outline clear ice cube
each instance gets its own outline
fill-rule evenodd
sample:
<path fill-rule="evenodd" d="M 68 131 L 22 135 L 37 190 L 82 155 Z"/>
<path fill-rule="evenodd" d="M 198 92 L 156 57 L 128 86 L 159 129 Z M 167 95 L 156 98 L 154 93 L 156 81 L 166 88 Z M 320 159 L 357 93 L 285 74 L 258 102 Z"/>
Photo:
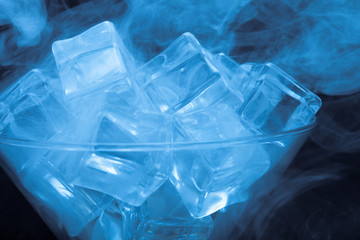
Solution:
<path fill-rule="evenodd" d="M 175 188 L 168 182 L 148 198 L 141 208 L 142 215 L 140 224 L 136 235 L 137 239 L 207 239 L 211 232 L 213 227 L 213 222 L 210 216 L 198 219 L 194 219 L 188 212 Z"/>
<path fill-rule="evenodd" d="M 95 135 L 93 141 L 99 144 L 113 144 L 111 143 L 124 144 L 116 149 L 112 150 L 101 149 L 101 147 L 96 147 L 82 158 L 77 167 L 73 168 L 72 179 L 73 184 L 100 191 L 110 195 L 122 201 L 135 206 L 140 206 L 150 194 L 160 187 L 167 177 L 171 166 L 171 160 L 168 152 L 163 150 L 145 151 L 141 149 L 131 149 L 131 145 L 139 143 L 149 143 L 164 142 L 168 141 L 168 132 L 165 126 L 167 125 L 165 118 L 158 112 L 151 111 L 151 105 L 147 104 L 141 96 L 132 88 L 124 89 L 122 85 L 117 85 L 110 89 L 106 94 L 99 117 Z M 127 149 L 127 144 L 130 149 Z"/>
<path fill-rule="evenodd" d="M 213 61 L 221 76 L 214 82 L 208 86 L 174 114 L 174 141 L 181 142 L 197 142 L 226 140 L 238 138 L 246 138 L 265 133 L 274 133 L 306 125 L 319 109 L 321 102 L 319 98 L 298 84 L 290 77 L 281 70 L 272 64 L 250 64 L 240 65 L 225 55 L 219 54 L 214 57 Z M 215 151 L 206 149 L 175 152 L 173 156 L 175 166 L 171 178 L 172 182 L 182 197 L 187 208 L 194 217 L 203 217 L 231 204 L 247 200 L 247 189 L 257 180 L 267 172 L 273 161 L 274 165 L 279 159 L 270 159 L 265 147 L 255 143 L 233 147 L 218 147 Z"/>
<path fill-rule="evenodd" d="M 237 114 L 226 104 L 219 103 L 218 104 L 187 113 L 181 114 L 177 114 L 175 117 L 175 141 L 181 141 L 180 139 L 176 139 L 177 134 L 187 137 L 183 140 L 203 141 L 212 141 L 233 139 L 241 137 L 247 137 L 253 135 L 252 132 L 245 128 Z"/>
<path fill-rule="evenodd" d="M 136 232 L 139 220 L 139 210 L 136 208 L 116 200 L 114 200 L 101 214 L 96 220 L 94 224 L 87 231 L 87 235 L 84 239 L 91 239 L 96 240 L 100 239 L 105 240 L 116 240 L 114 239 L 129 240 L 134 239 L 135 233 Z"/>
<path fill-rule="evenodd" d="M 181 196 L 187 208 L 193 217 L 203 217 L 213 213 L 222 208 L 234 203 L 246 201 L 248 198 L 247 190 L 252 184 L 267 172 L 270 166 L 270 160 L 264 148 L 260 144 L 253 143 L 251 144 L 242 144 L 231 146 L 224 146 L 218 145 L 211 148 L 204 148 L 174 151 L 173 156 L 175 166 L 170 179 Z M 238 115 L 227 104 L 217 104 L 210 107 L 180 115 L 176 122 L 174 137 L 175 141 L 184 142 L 189 141 L 193 142 L 204 141 L 215 141 L 239 138 L 244 138 L 254 136 L 254 133 L 246 128 L 241 122 Z"/>
<path fill-rule="evenodd" d="M 68 234 L 72 237 L 79 235 L 90 222 L 101 214 L 101 213 L 112 200 L 112 198 L 102 193 L 77 187 L 72 185 L 67 182 L 59 171 L 47 162 L 42 162 L 31 168 L 25 169 L 21 176 L 23 185 L 35 200 L 34 207 L 39 211 L 45 211 L 45 214 L 53 221 L 57 224 L 64 227 Z"/>
<path fill-rule="evenodd" d="M 16 82 L 2 93 L 0 97 L 0 105 L 3 107 L 0 113 L 1 125 L 0 134 L 7 138 L 41 141 L 52 141 L 59 136 L 64 135 L 71 131 L 73 127 L 71 124 L 73 118 L 62 101 L 49 85 L 51 80 L 48 75 L 37 69 L 33 69 Z M 8 159 L 13 159 L 9 162 L 15 171 L 20 171 L 40 155 L 41 149 L 26 147 L 20 147 L 16 148 L 6 145 L 1 145 L 1 149 Z"/>
<path fill-rule="evenodd" d="M 30 140 L 50 140 L 53 136 L 61 134 L 69 129 L 69 121 L 71 120 L 71 116 L 60 99 L 49 86 L 47 77 L 39 69 L 33 69 L 20 79 L 3 93 L 0 97 L 0 101 L 5 110 L 0 118 L 4 119 L 2 122 L 2 129 L 0 129 L 0 133 L 6 137 Z"/>
<path fill-rule="evenodd" d="M 246 129 L 239 113 L 246 96 L 242 90 L 252 87 L 246 80 L 250 77 L 246 68 L 241 67 L 236 63 L 230 61 L 226 64 L 218 61 L 203 49 L 191 34 L 184 34 L 167 49 L 158 56 L 145 65 L 137 75 L 149 99 L 163 112 L 172 113 L 174 130 L 173 141 L 178 142 L 190 142 L 227 140 L 242 137 L 247 137 L 260 133 L 255 129 Z M 247 200 L 248 196 L 246 192 L 250 185 L 263 175 L 268 170 L 270 165 L 269 158 L 262 147 L 257 145 L 251 145 L 246 148 L 222 148 L 215 151 L 199 150 L 174 152 L 173 156 L 175 167 L 170 179 L 182 197 L 186 206 L 193 217 L 201 217 L 206 216 L 230 204 Z M 168 91 L 174 91 L 168 96 Z M 169 96 L 176 96 L 170 100 Z M 256 161 L 250 162 L 255 157 Z M 159 95 L 155 94 L 160 91 Z"/>
<path fill-rule="evenodd" d="M 204 50 L 194 36 L 189 33 L 184 33 L 167 48 L 161 53 L 139 69 L 136 74 L 136 78 L 140 85 L 144 90 L 149 99 L 156 105 L 161 112 L 174 112 L 190 102 L 196 95 L 204 90 L 208 86 L 220 78 L 218 70 L 214 67 L 210 61 L 212 57 L 209 53 Z"/>
<path fill-rule="evenodd" d="M 105 21 L 72 38 L 53 42 L 52 51 L 58 68 L 65 94 L 68 99 L 76 95 L 83 95 L 100 88 L 110 83 L 128 76 L 133 70 L 134 66 L 133 59 L 120 38 L 113 23 Z"/>
<path fill-rule="evenodd" d="M 251 74 L 255 79 L 251 81 L 258 81 L 259 83 L 253 91 L 252 95 L 247 98 L 241 111 L 242 119 L 249 125 L 259 130 L 264 133 L 276 133 L 301 127 L 309 123 L 321 106 L 321 99 L 300 84 L 278 67 L 271 63 L 254 65 L 251 69 Z"/>

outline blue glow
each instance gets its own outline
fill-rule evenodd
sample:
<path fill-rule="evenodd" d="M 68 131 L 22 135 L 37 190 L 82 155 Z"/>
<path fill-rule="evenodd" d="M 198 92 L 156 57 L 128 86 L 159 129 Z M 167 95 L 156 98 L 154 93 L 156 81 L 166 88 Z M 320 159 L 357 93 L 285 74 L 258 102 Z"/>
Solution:
<path fill-rule="evenodd" d="M 228 144 L 233 139 L 275 134 L 303 127 L 312 122 L 321 106 L 321 99 L 311 91 L 333 95 L 350 94 L 360 90 L 359 73 L 355 69 L 360 63 L 358 27 L 360 4 L 347 4 L 343 1 L 332 1 L 324 5 L 321 1 L 282 1 L 275 3 L 267 0 L 251 1 L 214 0 L 193 2 L 189 1 L 141 0 L 85 2 L 73 8 L 63 4 L 44 3 L 40 0 L 24 1 L 0 1 L 0 25 L 5 26 L 0 37 L 0 65 L 16 65 L 14 73 L 7 78 L 18 80 L 0 95 L 0 134 L 4 137 L 43 142 L 118 144 L 175 143 L 224 141 L 220 146 L 195 148 L 142 150 L 127 149 L 109 150 L 92 145 L 85 149 L 37 149 L 0 144 L 0 149 L 7 158 L 6 163 L 32 198 L 36 199 L 35 208 L 39 209 L 43 206 L 56 217 L 54 231 L 65 231 L 69 236 L 83 238 L 130 238 L 160 239 L 165 236 L 195 238 L 208 238 L 214 226 L 216 235 L 217 217 L 249 202 L 253 187 L 271 174 L 271 169 L 287 165 L 305 139 L 307 134 L 235 144 Z M 327 133 L 323 131 L 313 137 L 321 145 Z M 24 11 L 30 3 L 29 11 Z M 24 74 L 25 69 L 32 69 Z"/>

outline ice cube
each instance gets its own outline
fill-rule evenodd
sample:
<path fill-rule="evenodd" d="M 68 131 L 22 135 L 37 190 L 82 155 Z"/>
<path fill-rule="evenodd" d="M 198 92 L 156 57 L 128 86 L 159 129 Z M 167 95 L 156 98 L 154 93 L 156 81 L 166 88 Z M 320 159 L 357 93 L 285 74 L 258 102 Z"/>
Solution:
<path fill-rule="evenodd" d="M 240 65 L 224 55 L 220 54 L 215 56 L 213 60 L 214 64 L 219 70 L 221 77 L 215 82 L 210 85 L 174 114 L 175 124 L 174 141 L 187 142 L 221 141 L 239 138 L 250 138 L 255 135 L 266 133 L 275 133 L 306 125 L 314 116 L 321 104 L 319 98 L 301 86 L 275 66 L 271 64 L 260 65 L 254 64 Z M 232 147 L 219 147 L 214 151 L 205 149 L 188 151 L 178 151 L 173 154 L 175 167 L 170 179 L 182 197 L 187 208 L 194 217 L 206 216 L 218 210 L 231 204 L 247 200 L 247 189 L 257 180 L 267 172 L 270 167 L 278 162 L 283 155 L 279 153 L 277 158 L 273 158 L 273 150 L 270 156 L 267 152 L 269 146 L 252 143 Z M 287 141 L 278 143 L 284 149 L 291 143 Z"/>
<path fill-rule="evenodd" d="M 167 181 L 162 187 L 149 197 L 141 208 L 142 212 L 142 216 L 140 225 L 136 234 L 137 239 L 207 239 L 211 232 L 213 227 L 213 222 L 210 216 L 204 218 L 196 219 L 192 218 L 188 212 L 175 188 Z"/>
<path fill-rule="evenodd" d="M 56 135 L 68 130 L 71 116 L 60 99 L 59 98 L 48 85 L 48 80 L 44 74 L 38 69 L 33 69 L 24 76 L 4 92 L 0 97 L 1 104 L 5 108 L 4 116 L 0 116 L 3 119 L 2 124 L 1 134 L 7 137 L 30 140 L 40 140 L 45 141 Z"/>
<path fill-rule="evenodd" d="M 34 207 L 39 211 L 45 211 L 47 216 L 52 215 L 50 219 L 59 225 L 64 227 L 68 234 L 72 237 L 79 235 L 88 224 L 94 219 L 99 216 L 102 212 L 112 200 L 112 198 L 104 194 L 91 190 L 87 190 L 80 187 L 73 186 L 65 181 L 61 173 L 51 165 L 46 162 L 42 162 L 33 167 L 25 169 L 21 176 L 23 185 L 35 200 Z"/>
<path fill-rule="evenodd" d="M 182 197 L 187 208 L 193 217 L 204 217 L 232 203 L 246 201 L 248 197 L 247 190 L 249 186 L 264 174 L 269 169 L 270 161 L 264 149 L 259 145 L 248 145 L 244 148 L 239 147 L 217 148 L 215 152 L 208 149 L 175 151 L 173 157 L 175 166 L 170 179 Z M 175 142 L 194 142 L 219 141 L 252 136 L 260 133 L 256 128 L 248 129 L 243 123 L 239 113 L 246 96 L 243 91 L 250 86 L 247 81 L 250 77 L 246 68 L 241 67 L 233 61 L 224 62 L 218 61 L 214 58 L 209 57 L 206 64 L 217 72 L 217 78 L 213 80 L 199 92 L 194 93 L 190 99 L 175 111 L 173 115 L 174 123 L 174 134 L 173 138 Z"/>
<path fill-rule="evenodd" d="M 62 83 L 67 99 L 77 95 L 83 95 L 100 88 L 113 82 L 128 76 L 133 70 L 134 66 L 133 59 L 120 38 L 113 23 L 105 21 L 72 38 L 53 42 L 52 51 L 58 68 Z"/>
<path fill-rule="evenodd" d="M 138 226 L 139 218 L 139 212 L 138 208 L 133 207 L 116 200 L 114 200 L 102 213 L 96 220 L 94 224 L 91 228 L 86 230 L 88 235 L 85 239 L 89 239 L 98 240 L 98 239 L 109 240 L 119 239 L 128 240 L 134 239 L 134 236 Z"/>
<path fill-rule="evenodd" d="M 142 97 L 131 88 L 124 90 L 121 85 L 115 86 L 107 92 L 100 114 L 98 118 L 98 123 L 93 141 L 100 145 L 84 156 L 70 175 L 73 184 L 103 192 L 131 205 L 140 206 L 150 194 L 160 187 L 167 177 L 171 167 L 171 160 L 167 151 L 161 150 L 153 150 L 145 151 L 140 148 L 131 148 L 132 145 L 142 143 L 152 143 L 169 141 L 166 119 L 161 113 L 151 111 L 151 105 L 147 104 Z M 111 149 L 101 148 L 101 144 L 113 144 L 115 143 L 123 145 Z"/>
<path fill-rule="evenodd" d="M 212 57 L 199 43 L 193 35 L 189 33 L 184 33 L 167 48 L 161 53 L 139 69 L 136 74 L 136 79 L 143 88 L 146 94 L 150 99 L 158 108 L 161 112 L 174 112 L 190 102 L 196 95 L 204 90 L 208 86 L 220 78 L 219 73 L 210 61 Z"/>
<path fill-rule="evenodd" d="M 226 74 L 228 78 L 229 87 L 238 92 L 242 92 L 245 101 L 241 109 L 239 109 L 243 122 L 263 133 L 274 133 L 292 129 L 304 126 L 310 122 L 321 106 L 321 99 L 311 92 L 274 64 L 270 63 L 260 64 L 248 63 L 240 65 L 224 54 L 217 54 L 214 58 L 217 66 L 221 72 Z"/>
<path fill-rule="evenodd" d="M 223 62 L 219 61 L 201 47 L 193 35 L 186 33 L 180 37 L 163 52 L 143 66 L 137 73 L 136 78 L 151 101 L 162 112 L 173 114 L 175 130 L 174 140 L 188 142 L 225 140 L 249 136 L 261 133 L 254 128 L 249 131 L 243 124 L 239 112 L 249 92 L 255 83 L 247 81 L 250 77 L 246 68 L 240 66 L 233 61 Z M 260 146 L 254 145 L 247 149 L 235 148 L 221 149 L 217 152 L 197 151 L 181 151 L 174 154 L 175 167 L 171 179 L 182 197 L 186 206 L 194 217 L 202 217 L 210 214 L 232 203 L 247 200 L 246 189 L 269 169 L 269 159 L 264 150 Z M 254 163 L 250 164 L 252 158 L 257 158 Z"/>
<path fill-rule="evenodd" d="M 170 179 L 181 196 L 187 208 L 193 217 L 203 217 L 213 213 L 222 208 L 234 203 L 246 201 L 248 198 L 247 190 L 252 184 L 267 172 L 270 167 L 270 160 L 265 150 L 261 145 L 254 143 L 246 144 L 242 143 L 231 146 L 214 145 L 213 148 L 197 148 L 185 150 L 174 151 L 173 156 L 175 166 L 172 175 Z M 241 122 L 238 114 L 225 104 L 217 104 L 203 109 L 185 114 L 179 114 L 176 119 L 174 138 L 175 141 L 182 142 L 215 141 L 251 137 L 255 134 L 245 127 Z"/>
<path fill-rule="evenodd" d="M 214 64 L 218 67 L 219 71 L 227 77 L 227 81 L 226 82 L 228 87 L 230 91 L 233 91 L 233 94 L 237 94 L 240 98 L 243 101 L 249 97 L 255 90 L 260 83 L 257 73 L 251 70 L 257 65 L 252 63 L 239 64 L 228 56 L 222 53 L 214 55 Z"/>
<path fill-rule="evenodd" d="M 315 110 L 310 107 L 311 112 L 308 116 L 292 117 L 287 124 L 288 128 L 284 127 L 286 123 L 279 123 L 280 130 L 285 130 L 295 126 L 305 126 L 316 113 L 316 96 L 306 90 L 283 74 L 273 76 L 276 80 L 269 79 L 270 72 L 264 78 L 263 65 L 251 64 L 240 65 L 223 54 L 219 54 L 214 57 L 205 51 L 192 35 L 187 33 L 175 41 L 171 46 L 140 69 L 136 78 L 149 98 L 162 112 L 173 113 L 175 121 L 175 131 L 174 140 L 187 142 L 200 141 L 211 141 L 226 140 L 243 137 L 250 137 L 256 134 L 275 132 L 279 129 L 263 128 L 256 123 L 256 119 L 249 119 L 252 107 L 257 100 L 274 102 L 273 97 L 283 93 L 275 90 L 266 89 L 263 87 L 279 81 L 279 85 L 285 85 L 279 88 L 287 93 L 290 99 L 294 96 L 288 93 L 296 88 L 306 93 L 311 98 L 303 99 L 303 106 L 294 105 L 289 107 L 287 101 L 279 102 L 275 109 L 298 110 L 314 100 Z M 184 151 L 174 154 L 175 167 L 171 180 L 178 190 L 191 214 L 196 217 L 205 216 L 232 203 L 247 200 L 246 189 L 270 168 L 270 159 L 263 146 L 256 144 L 249 144 L 245 147 L 219 149 L 217 153 L 204 151 Z M 264 121 L 272 121 L 284 117 L 283 113 L 274 111 L 274 115 L 265 116 Z M 264 89 L 270 93 L 262 100 L 260 94 Z M 302 125 L 297 124 L 298 119 L 303 119 Z M 260 104 L 253 111 L 260 110 Z"/>
<path fill-rule="evenodd" d="M 0 127 L 1 131 L 8 125 L 11 120 L 12 116 L 12 114 L 10 112 L 9 105 L 3 102 L 0 102 Z"/>
<path fill-rule="evenodd" d="M 72 131 L 72 117 L 59 97 L 49 85 L 50 79 L 47 74 L 38 69 L 33 69 L 16 82 L 2 93 L 0 97 L 0 104 L 3 108 L 0 114 L 1 124 L 0 134 L 7 138 L 40 141 L 52 141 L 55 137 L 66 134 Z M 10 161 L 9 162 L 16 171 L 20 171 L 24 168 L 26 164 L 30 164 L 32 159 L 36 159 L 41 149 L 21 147 L 16 148 L 6 145 L 1 145 L 2 151 Z"/>
<path fill-rule="evenodd" d="M 176 40 L 164 51 L 139 69 L 136 74 L 136 78 L 142 88 L 151 101 L 162 112 L 183 114 L 189 112 L 198 110 L 220 102 L 225 102 L 236 111 L 240 108 L 244 101 L 244 90 L 251 88 L 246 80 L 249 78 L 247 70 L 241 67 L 235 62 L 222 62 L 204 49 L 192 34 L 186 32 Z M 238 76 L 233 79 L 234 75 Z"/>
<path fill-rule="evenodd" d="M 302 127 L 309 123 L 321 106 L 321 99 L 300 84 L 274 64 L 269 63 L 252 66 L 251 71 L 253 72 L 252 76 L 256 76 L 254 80 L 260 82 L 253 92 L 253 94 L 246 99 L 241 114 L 244 121 L 249 125 L 259 130 L 264 133 L 278 133 L 282 131 L 289 130 Z"/>
<path fill-rule="evenodd" d="M 218 104 L 192 111 L 192 112 L 181 114 L 176 114 L 174 123 L 175 129 L 174 137 L 175 141 L 181 141 L 180 139 L 176 139 L 177 134 L 184 136 L 186 136 L 186 140 L 201 141 L 213 141 L 235 139 L 235 138 L 252 136 L 253 132 L 249 131 L 242 123 L 238 115 L 226 104 L 222 103 L 218 103 Z"/>

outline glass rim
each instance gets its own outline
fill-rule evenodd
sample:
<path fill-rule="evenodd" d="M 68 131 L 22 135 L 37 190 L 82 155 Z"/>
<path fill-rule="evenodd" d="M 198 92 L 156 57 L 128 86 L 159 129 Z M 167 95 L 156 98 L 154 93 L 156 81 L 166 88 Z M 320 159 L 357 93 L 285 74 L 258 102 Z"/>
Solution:
<path fill-rule="evenodd" d="M 0 146 L 5 145 L 17 147 L 36 148 L 42 148 L 54 150 L 85 151 L 96 148 L 96 151 L 139 151 L 176 150 L 202 148 L 210 148 L 229 147 L 233 145 L 259 143 L 272 143 L 290 136 L 296 136 L 303 135 L 312 131 L 317 124 L 317 120 L 315 116 L 307 125 L 297 128 L 272 134 L 266 134 L 235 138 L 225 140 L 203 141 L 172 142 L 160 142 L 138 143 L 88 143 L 68 142 L 44 141 L 21 139 L 9 138 L 0 135 Z"/>

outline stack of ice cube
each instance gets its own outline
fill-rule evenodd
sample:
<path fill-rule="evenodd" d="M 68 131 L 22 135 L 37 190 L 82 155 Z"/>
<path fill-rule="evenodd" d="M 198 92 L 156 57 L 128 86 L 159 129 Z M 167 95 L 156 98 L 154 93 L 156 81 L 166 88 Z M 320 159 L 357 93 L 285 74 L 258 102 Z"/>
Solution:
<path fill-rule="evenodd" d="M 1 150 L 10 161 L 11 167 L 19 173 L 20 181 L 38 205 L 50 211 L 52 217 L 70 236 L 91 239 L 203 239 L 209 237 L 213 226 L 211 214 L 229 205 L 248 200 L 248 188 L 266 173 L 273 164 L 269 152 L 262 145 L 254 143 L 234 147 L 226 145 L 214 148 L 192 148 L 171 151 L 165 147 L 160 151 L 145 150 L 122 151 L 112 148 L 107 150 L 98 145 L 164 143 L 170 146 L 179 143 L 224 141 L 264 134 L 271 134 L 304 126 L 309 123 L 321 106 L 321 100 L 273 64 L 239 64 L 222 53 L 214 55 L 201 46 L 192 34 L 184 33 L 160 54 L 142 66 L 136 67 L 133 58 L 111 22 L 103 22 L 72 38 L 53 42 L 53 53 L 58 71 L 58 78 L 37 69 L 32 70 L 1 95 L 0 130 L 1 135 L 10 138 L 48 142 L 93 143 L 86 151 L 36 150 L 25 148 L 20 151 L 1 145 Z"/>

